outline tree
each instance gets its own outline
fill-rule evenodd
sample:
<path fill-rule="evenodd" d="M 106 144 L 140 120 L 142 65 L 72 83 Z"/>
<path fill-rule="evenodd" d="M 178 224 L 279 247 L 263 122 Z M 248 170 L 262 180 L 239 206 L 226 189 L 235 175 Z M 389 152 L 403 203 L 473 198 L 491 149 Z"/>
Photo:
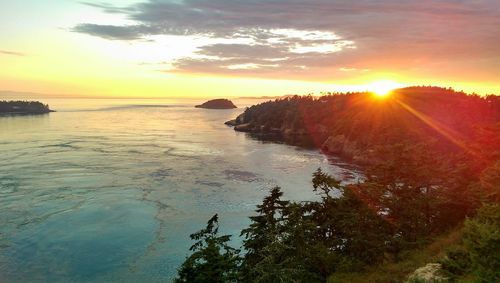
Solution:
<path fill-rule="evenodd" d="M 315 243 L 313 235 L 316 225 L 311 222 L 303 205 L 299 203 L 291 203 L 281 199 L 283 194 L 279 187 L 274 187 L 268 196 L 264 198 L 263 203 L 257 209 L 258 215 L 250 217 L 252 222 L 248 228 L 243 230 L 241 234 L 245 236 L 244 247 L 247 253 L 244 258 L 242 272 L 242 282 L 320 282 L 326 279 L 326 275 L 318 271 L 322 270 L 316 266 L 327 253 L 326 248 L 321 250 L 321 243 Z"/>
<path fill-rule="evenodd" d="M 256 276 L 254 273 L 259 271 L 254 268 L 257 264 L 265 259 L 269 260 L 275 247 L 280 241 L 279 237 L 283 227 L 283 218 L 282 211 L 290 203 L 281 199 L 283 193 L 279 187 L 275 187 L 270 190 L 270 194 L 264 198 L 262 204 L 258 205 L 256 211 L 259 215 L 250 217 L 251 221 L 251 225 L 240 233 L 244 238 L 243 246 L 246 251 L 242 267 L 242 276 L 250 281 L 254 281 Z"/>
<path fill-rule="evenodd" d="M 289 261 L 286 265 L 288 269 L 293 271 L 294 279 L 300 282 L 324 282 L 328 276 L 332 273 L 338 260 L 337 253 L 330 251 L 328 247 L 322 242 L 317 240 L 316 234 L 317 230 L 317 225 L 313 220 L 310 209 L 310 203 L 292 203 L 284 209 L 283 213 L 285 221 L 281 238 L 285 249 L 282 251 L 283 257 Z"/>
<path fill-rule="evenodd" d="M 500 282 L 500 207 L 496 204 L 490 204 L 484 206 L 478 210 L 477 216 L 471 219 L 467 219 L 465 222 L 463 239 L 465 247 L 469 253 L 473 272 L 480 280 L 479 282 Z"/>
<path fill-rule="evenodd" d="M 500 282 L 500 206 L 497 204 L 484 204 L 475 217 L 467 219 L 464 224 L 462 241 L 461 245 L 455 247 L 447 252 L 446 257 L 441 261 L 443 268 L 449 277 L 454 280 L 466 277 L 469 279 L 474 279 L 473 282 Z"/>
<path fill-rule="evenodd" d="M 342 186 L 339 181 L 318 169 L 313 176 L 313 186 L 315 190 L 320 192 L 323 201 L 310 203 L 311 209 L 311 216 L 316 226 L 315 232 L 317 239 L 325 245 L 330 254 L 338 259 L 338 263 L 335 269 L 343 269 L 349 271 L 360 268 L 366 264 L 372 264 L 378 261 L 383 257 L 391 231 L 388 223 L 379 215 L 377 207 L 372 206 L 360 193 L 358 185 Z M 337 196 L 332 195 L 332 191 L 337 191 Z M 329 270 L 330 273 L 336 270 Z"/>
<path fill-rule="evenodd" d="M 231 235 L 218 236 L 218 232 L 219 226 L 217 213 L 208 221 L 206 228 L 199 231 L 191 235 L 190 238 L 197 242 L 189 249 L 194 252 L 187 258 L 178 271 L 178 276 L 175 280 L 176 283 L 187 282 L 193 283 L 202 282 L 237 282 L 239 264 L 240 260 L 239 251 L 233 248 L 228 245 Z"/>
<path fill-rule="evenodd" d="M 404 243 L 411 245 L 416 244 L 419 240 L 456 224 L 463 219 L 463 215 L 453 215 L 450 210 L 456 211 L 453 205 L 453 200 L 457 197 L 466 195 L 461 189 L 467 189 L 467 183 L 461 181 L 457 178 L 453 178 L 455 169 L 435 151 L 432 142 L 409 145 L 404 143 L 381 147 L 374 151 L 373 156 L 377 163 L 367 169 L 367 179 L 361 186 L 360 190 L 367 198 L 367 202 L 373 205 L 384 218 L 392 224 L 396 233 L 400 234 Z"/>
<path fill-rule="evenodd" d="M 486 168 L 481 174 L 479 179 L 480 185 L 480 193 L 483 201 L 495 203 L 500 203 L 500 160 L 498 160 L 491 166 Z"/>

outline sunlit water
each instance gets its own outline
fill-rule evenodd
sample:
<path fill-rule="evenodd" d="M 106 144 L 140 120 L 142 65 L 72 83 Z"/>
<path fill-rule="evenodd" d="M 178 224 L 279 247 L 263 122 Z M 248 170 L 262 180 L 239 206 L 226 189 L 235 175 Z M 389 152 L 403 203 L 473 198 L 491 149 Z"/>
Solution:
<path fill-rule="evenodd" d="M 239 231 L 249 223 L 248 217 L 273 185 L 279 185 L 283 188 L 286 198 L 294 200 L 309 200 L 314 198 L 310 183 L 311 174 L 320 167 L 340 178 L 356 178 L 357 174 L 316 151 L 280 144 L 259 142 L 229 128 L 222 123 L 241 113 L 244 109 L 224 110 L 195 109 L 193 105 L 203 101 L 187 100 L 136 101 L 130 100 L 43 100 L 59 112 L 37 116 L 0 117 L 0 282 L 170 282 L 186 255 L 191 244 L 189 234 L 200 229 L 213 214 L 219 213 L 222 232 L 234 235 L 233 245 L 240 246 Z M 235 101 L 243 106 L 257 101 Z"/>

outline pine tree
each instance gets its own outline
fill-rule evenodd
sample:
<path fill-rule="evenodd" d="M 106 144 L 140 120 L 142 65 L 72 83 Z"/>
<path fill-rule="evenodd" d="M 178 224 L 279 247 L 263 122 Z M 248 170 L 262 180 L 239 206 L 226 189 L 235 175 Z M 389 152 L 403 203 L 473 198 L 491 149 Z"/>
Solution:
<path fill-rule="evenodd" d="M 386 243 L 390 234 L 389 224 L 379 215 L 377 207 L 367 202 L 360 190 L 358 185 L 342 186 L 339 181 L 318 169 L 313 175 L 313 186 L 315 191 L 319 192 L 322 198 L 322 202 L 313 202 L 309 204 L 311 217 L 316 225 L 315 234 L 317 241 L 323 243 L 327 248 L 324 253 L 337 260 L 337 266 L 329 267 L 328 272 L 332 273 L 336 269 L 343 269 L 348 271 L 356 269 L 365 264 L 371 264 L 380 260 L 386 248 Z M 333 197 L 334 191 L 338 193 Z"/>
<path fill-rule="evenodd" d="M 218 236 L 218 216 L 216 213 L 208 222 L 206 228 L 199 231 L 189 236 L 196 242 L 190 249 L 194 253 L 187 258 L 178 271 L 178 276 L 174 282 L 179 283 L 183 282 L 198 283 L 207 282 L 211 283 L 224 282 L 237 282 L 239 264 L 240 260 L 239 251 L 233 248 L 228 245 L 231 235 Z"/>
<path fill-rule="evenodd" d="M 282 249 L 277 247 L 282 245 L 280 237 L 283 227 L 283 209 L 289 205 L 289 202 L 281 199 L 283 194 L 278 186 L 271 189 L 269 195 L 264 198 L 262 204 L 258 205 L 256 211 L 259 215 L 250 217 L 251 221 L 251 225 L 240 233 L 244 238 L 243 246 L 246 251 L 244 258 L 242 269 L 242 276 L 244 281 L 255 281 L 256 274 L 267 269 L 260 268 L 254 268 L 259 265 L 262 267 L 262 262 L 277 262 L 273 258 L 278 255 L 274 252 Z M 276 268 L 272 272 L 276 273 Z M 267 268 L 271 265 L 266 264 Z"/>

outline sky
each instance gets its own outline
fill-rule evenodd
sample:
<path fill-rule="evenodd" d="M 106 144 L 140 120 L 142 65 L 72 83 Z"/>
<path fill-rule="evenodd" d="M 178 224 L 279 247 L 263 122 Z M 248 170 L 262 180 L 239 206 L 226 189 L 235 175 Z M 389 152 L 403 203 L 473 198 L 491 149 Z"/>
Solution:
<path fill-rule="evenodd" d="M 29 0 L 0 0 L 0 91 L 30 92 L 71 96 L 116 97 L 219 97 L 266 96 L 366 90 L 383 80 L 395 86 L 434 85 L 483 94 L 500 94 L 500 0 L 444 0 L 440 1 L 368 0 L 351 1 L 319 0 L 124 0 L 117 1 Z"/>

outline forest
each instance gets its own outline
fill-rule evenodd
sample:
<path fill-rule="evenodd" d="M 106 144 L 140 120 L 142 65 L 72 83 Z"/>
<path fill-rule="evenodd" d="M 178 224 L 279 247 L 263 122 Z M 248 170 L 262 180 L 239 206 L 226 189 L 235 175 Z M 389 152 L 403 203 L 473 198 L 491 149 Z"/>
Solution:
<path fill-rule="evenodd" d="M 365 178 L 357 183 L 345 184 L 320 170 L 313 173 L 311 189 L 320 197 L 317 201 L 301 202 L 289 202 L 279 186 L 272 188 L 250 218 L 251 224 L 241 232 L 243 247 L 230 247 L 229 242 L 233 235 L 220 235 L 217 214 L 210 218 L 206 227 L 190 236 L 194 242 L 191 253 L 179 269 L 177 282 L 500 282 L 500 272 L 500 98 L 494 95 L 480 96 L 437 87 L 411 87 L 393 91 L 389 97 L 379 98 L 369 93 L 333 93 L 318 97 L 308 96 L 294 96 L 267 102 L 251 107 L 233 121 L 236 129 L 260 135 L 278 133 L 285 139 L 296 136 L 307 138 L 327 154 L 337 154 L 362 166 Z M 439 269 L 432 280 L 409 276 L 412 270 L 422 266 L 410 262 L 416 254 L 423 258 L 418 264 L 439 263 Z M 430 256 L 429 247 L 435 247 L 442 242 L 446 243 Z"/>
<path fill-rule="evenodd" d="M 328 153 L 339 155 L 359 163 L 370 162 L 368 154 L 381 145 L 401 143 L 412 144 L 421 142 L 441 147 L 441 153 L 453 153 L 464 145 L 494 132 L 500 117 L 500 97 L 495 95 L 482 96 L 455 91 L 449 88 L 431 87 L 409 87 L 395 90 L 388 97 L 380 98 L 370 93 L 328 93 L 318 97 L 310 96 L 290 96 L 252 106 L 234 120 L 235 130 L 249 132 L 254 136 L 265 138 L 271 134 L 277 134 L 286 142 L 300 144 L 306 141 Z M 496 141 L 489 138 L 490 143 Z"/>

